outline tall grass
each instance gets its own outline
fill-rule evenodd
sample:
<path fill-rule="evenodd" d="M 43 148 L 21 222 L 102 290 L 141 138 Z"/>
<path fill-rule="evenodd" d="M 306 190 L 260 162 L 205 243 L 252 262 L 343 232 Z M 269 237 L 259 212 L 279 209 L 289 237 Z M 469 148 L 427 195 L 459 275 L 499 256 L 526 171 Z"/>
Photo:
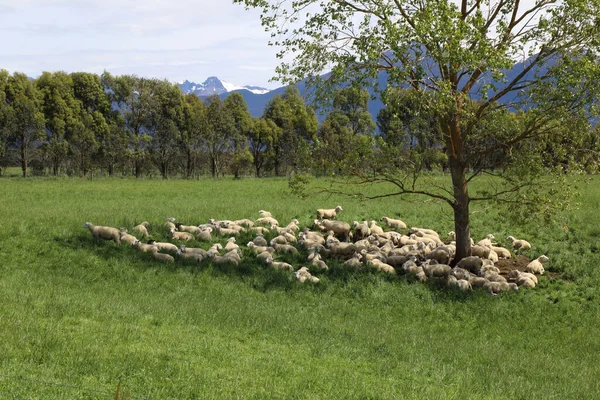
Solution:
<path fill-rule="evenodd" d="M 146 219 L 152 223 L 153 236 L 165 238 L 160 226 L 170 215 L 185 223 L 201 223 L 210 218 L 256 218 L 258 209 L 267 209 L 283 222 L 295 217 L 307 225 L 317 207 L 344 206 L 343 220 L 400 216 L 410 224 L 431 227 L 441 232 L 452 230 L 451 212 L 444 205 L 422 199 L 384 199 L 366 202 L 331 195 L 301 200 L 288 194 L 286 180 L 137 181 L 130 179 L 1 179 L 0 187 L 0 393 L 20 398 L 58 399 L 73 398 L 110 398 L 87 389 L 113 393 L 120 382 L 123 394 L 158 399 L 229 398 L 495 398 L 591 399 L 600 397 L 599 291 L 600 179 L 581 185 L 580 207 L 544 226 L 531 222 L 517 226 L 492 207 L 473 209 L 473 236 L 479 237 L 491 232 L 504 239 L 508 234 L 525 237 L 535 245 L 529 256 L 547 254 L 552 261 L 549 269 L 563 278 L 542 278 L 539 288 L 493 298 L 482 292 L 466 294 L 368 272 L 352 274 L 335 267 L 321 278 L 320 286 L 299 285 L 283 272 L 266 270 L 248 257 L 240 268 L 180 263 L 168 267 L 125 246 L 95 242 L 82 226 L 84 222 L 129 227 Z"/>

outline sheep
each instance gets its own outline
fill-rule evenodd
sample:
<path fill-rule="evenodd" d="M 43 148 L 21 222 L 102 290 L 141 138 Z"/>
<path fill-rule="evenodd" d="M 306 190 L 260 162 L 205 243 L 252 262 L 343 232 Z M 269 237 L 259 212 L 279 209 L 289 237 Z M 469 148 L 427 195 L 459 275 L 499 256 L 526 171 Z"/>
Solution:
<path fill-rule="evenodd" d="M 480 240 L 477 244 L 477 245 L 481 246 L 490 247 L 494 244 L 490 241 L 496 238 L 492 235 L 494 234 L 488 234 L 485 239 Z"/>
<path fill-rule="evenodd" d="M 194 237 L 191 233 L 187 232 L 177 232 L 173 229 L 169 229 L 169 235 L 171 239 L 183 241 L 187 241 L 195 239 L 194 238 Z"/>
<path fill-rule="evenodd" d="M 168 254 L 166 254 L 158 252 L 158 248 L 154 248 L 152 251 L 152 256 L 156 259 L 160 261 L 172 263 L 174 263 L 174 257 Z"/>
<path fill-rule="evenodd" d="M 297 219 L 293 219 L 286 227 L 287 228 L 290 230 L 295 232 L 299 230 L 299 222 Z"/>
<path fill-rule="evenodd" d="M 120 233 L 118 229 L 112 227 L 104 226 L 95 226 L 90 222 L 86 222 L 83 226 L 83 228 L 88 228 L 92 235 L 95 240 L 103 239 L 104 240 L 111 240 L 115 242 L 120 247 Z"/>
<path fill-rule="evenodd" d="M 295 276 L 297 280 L 301 283 L 303 283 L 308 280 L 312 282 L 313 283 L 318 283 L 320 282 L 319 278 L 315 277 L 311 275 L 307 267 L 301 267 L 296 273 L 295 271 Z"/>
<path fill-rule="evenodd" d="M 250 228 L 251 231 L 258 234 L 267 234 L 269 233 L 269 229 L 264 227 L 254 227 Z"/>
<path fill-rule="evenodd" d="M 205 258 L 208 256 L 208 252 L 205 250 L 201 248 L 194 248 L 186 247 L 185 245 L 181 245 L 179 250 L 181 253 L 188 254 L 198 254 Z"/>
<path fill-rule="evenodd" d="M 237 220 L 233 221 L 234 224 L 240 226 L 244 226 L 248 228 L 252 228 L 254 225 L 254 223 L 249 219 L 239 219 L 241 220 Z"/>
<path fill-rule="evenodd" d="M 493 250 L 497 254 L 499 258 L 506 259 L 508 259 L 512 257 L 512 256 L 509 250 L 505 248 L 501 247 L 493 246 L 489 246 L 491 250 Z"/>
<path fill-rule="evenodd" d="M 548 262 L 549 260 L 547 256 L 543 255 L 542 255 L 528 264 L 525 269 L 528 273 L 543 275 L 545 271 L 543 265 L 543 264 Z"/>
<path fill-rule="evenodd" d="M 493 250 L 490 247 L 490 251 L 489 254 L 487 258 L 493 262 L 493 263 L 497 263 L 499 261 L 499 257 L 497 253 Z"/>
<path fill-rule="evenodd" d="M 253 244 L 257 246 L 268 246 L 268 242 L 266 240 L 263 235 L 257 235 L 252 241 Z"/>
<path fill-rule="evenodd" d="M 259 254 L 267 250 L 267 246 L 258 246 L 253 242 L 252 241 L 247 243 L 247 248 L 252 252 L 255 254 Z"/>
<path fill-rule="evenodd" d="M 210 251 L 208 252 L 208 256 L 213 264 L 234 264 L 236 267 L 239 263 L 239 261 L 237 258 L 228 256 L 221 256 L 214 252 Z"/>
<path fill-rule="evenodd" d="M 212 251 L 218 253 L 223 249 L 223 246 L 219 243 L 215 243 L 209 248 L 209 252 Z"/>
<path fill-rule="evenodd" d="M 395 230 L 402 229 L 407 229 L 407 225 L 402 221 L 397 219 L 393 219 L 383 216 L 380 220 L 387 224 L 391 229 L 397 229 Z"/>
<path fill-rule="evenodd" d="M 232 237 L 228 239 L 227 243 L 224 248 L 226 252 L 234 251 L 238 252 L 241 251 L 239 247 L 236 243 L 236 239 L 233 237 Z"/>
<path fill-rule="evenodd" d="M 332 219 L 337 217 L 337 214 L 343 211 L 342 207 L 338 205 L 335 209 L 317 209 L 317 219 Z"/>
<path fill-rule="evenodd" d="M 295 235 L 291 233 L 287 232 L 285 232 L 281 235 L 285 237 L 289 244 L 290 243 L 297 243 L 297 239 Z"/>
<path fill-rule="evenodd" d="M 492 282 L 500 282 L 505 283 L 507 282 L 506 278 L 505 278 L 497 273 L 490 271 L 488 271 L 484 273 L 483 277 L 489 281 Z"/>
<path fill-rule="evenodd" d="M 536 286 L 536 283 L 532 280 L 527 277 L 523 276 L 517 280 L 517 285 L 526 287 L 533 288 Z"/>
<path fill-rule="evenodd" d="M 482 267 L 483 261 L 478 257 L 474 256 L 470 256 L 462 259 L 455 265 L 458 267 L 464 269 L 472 273 L 478 274 Z"/>
<path fill-rule="evenodd" d="M 136 226 L 131 230 L 141 233 L 142 237 L 145 238 L 149 237 L 148 229 L 150 225 L 150 223 L 146 221 L 145 221 Z"/>
<path fill-rule="evenodd" d="M 354 269 L 359 269 L 362 265 L 362 260 L 361 262 L 362 257 L 360 254 L 356 253 L 342 264 L 346 267 L 348 267 Z"/>
<path fill-rule="evenodd" d="M 157 247 L 152 244 L 145 244 L 137 240 L 137 241 L 133 243 L 133 246 L 136 250 L 144 252 L 153 251 L 154 247 L 155 248 Z"/>
<path fill-rule="evenodd" d="M 272 257 L 270 257 L 266 259 L 266 263 L 269 267 L 282 270 L 287 270 L 294 273 L 294 269 L 292 265 L 284 262 L 275 262 Z"/>
<path fill-rule="evenodd" d="M 450 231 L 449 233 L 448 231 L 448 236 L 450 237 L 452 241 L 455 241 L 456 239 L 456 233 L 454 231 Z M 469 238 L 470 242 L 470 245 L 473 246 L 474 244 L 474 242 L 472 238 Z"/>
<path fill-rule="evenodd" d="M 172 217 L 169 217 L 164 225 L 168 229 L 176 229 L 176 227 L 175 223 L 174 223 L 176 219 Z"/>
<path fill-rule="evenodd" d="M 171 243 L 163 242 L 156 242 L 152 240 L 148 243 L 154 245 L 158 250 L 162 250 L 175 252 L 180 249 L 175 245 Z"/>
<path fill-rule="evenodd" d="M 275 244 L 288 244 L 288 241 L 284 236 L 280 235 L 278 236 L 277 236 L 270 241 L 270 245 L 272 246 Z"/>
<path fill-rule="evenodd" d="M 484 274 L 486 272 L 493 272 L 497 274 L 500 274 L 500 269 L 497 267 L 493 265 L 483 265 L 480 271 L 480 273 Z"/>
<path fill-rule="evenodd" d="M 382 261 L 378 259 L 374 259 L 367 262 L 367 264 L 371 266 L 376 268 L 379 271 L 385 272 L 391 274 L 396 274 L 396 270 L 390 265 L 385 263 Z"/>
<path fill-rule="evenodd" d="M 366 221 L 362 221 L 364 222 L 360 223 L 357 221 L 353 221 L 352 228 L 354 229 L 355 237 L 358 239 L 363 239 L 367 237 L 371 234 L 370 230 Z"/>
<path fill-rule="evenodd" d="M 128 234 L 126 229 L 120 232 L 120 240 L 123 241 L 124 241 L 130 245 L 133 245 L 138 239 L 134 236 L 130 234 Z"/>
<path fill-rule="evenodd" d="M 259 210 L 258 214 L 259 214 L 261 218 L 267 218 L 272 217 L 272 214 L 270 212 L 263 210 Z"/>
<path fill-rule="evenodd" d="M 470 276 L 468 280 L 472 287 L 484 287 L 485 284 L 489 282 L 488 280 L 482 277 L 472 276 Z"/>
<path fill-rule="evenodd" d="M 391 265 L 395 267 L 400 267 L 404 265 L 411 257 L 412 256 L 400 256 L 393 255 L 386 257 L 386 263 Z"/>
<path fill-rule="evenodd" d="M 237 261 L 238 263 L 241 262 L 241 258 L 240 254 L 237 250 L 233 249 L 235 250 L 231 250 L 224 254 L 223 257 L 225 257 L 233 259 Z"/>
<path fill-rule="evenodd" d="M 356 246 L 352 243 L 344 243 L 340 242 L 338 243 L 332 242 L 329 244 L 329 248 L 332 254 L 344 257 L 349 257 L 353 255 L 356 251 Z"/>
<path fill-rule="evenodd" d="M 432 277 L 437 278 L 443 278 L 447 280 L 449 275 L 453 272 L 450 266 L 442 264 L 436 264 L 430 265 L 424 264 L 423 269 L 428 278 Z"/>
<path fill-rule="evenodd" d="M 471 255 L 473 256 L 477 256 L 484 259 L 489 257 L 491 251 L 492 250 L 488 247 L 476 245 L 471 247 Z"/>
<path fill-rule="evenodd" d="M 298 251 L 294 246 L 286 244 L 278 244 L 276 243 L 271 245 L 275 250 L 275 252 L 283 254 L 291 254 L 295 255 L 298 254 Z"/>
<path fill-rule="evenodd" d="M 263 217 L 258 219 L 254 222 L 258 225 L 271 226 L 273 225 L 278 226 L 279 226 L 279 222 L 275 219 L 271 217 Z"/>
<path fill-rule="evenodd" d="M 323 235 L 320 232 L 310 231 L 306 228 L 301 234 L 304 238 L 317 242 L 321 244 L 325 244 L 325 239 Z"/>
<path fill-rule="evenodd" d="M 217 234 L 220 236 L 230 236 L 237 235 L 241 232 L 236 231 L 238 230 L 228 228 L 218 227 L 217 230 Z"/>
<path fill-rule="evenodd" d="M 467 280 L 463 279 L 459 279 L 453 282 L 452 281 L 452 285 L 457 287 L 459 290 L 464 291 L 472 291 L 472 287 L 471 283 Z"/>
<path fill-rule="evenodd" d="M 455 267 L 454 269 L 453 267 L 452 274 L 459 280 L 468 280 L 470 276 L 470 272 L 465 269 L 459 267 Z"/>
<path fill-rule="evenodd" d="M 178 250 L 176 254 L 180 257 L 184 259 L 192 259 L 198 262 L 199 263 L 203 261 L 203 260 L 207 257 L 202 254 L 189 252 L 184 252 L 180 250 Z"/>
<path fill-rule="evenodd" d="M 257 257 L 257 259 L 261 260 L 265 263 L 267 259 L 272 257 L 272 256 L 275 251 L 275 249 L 271 247 L 270 247 L 263 251 L 263 252 L 258 254 Z"/>
<path fill-rule="evenodd" d="M 197 239 L 201 241 L 208 241 L 208 242 L 212 241 L 212 237 L 211 232 L 212 234 L 213 228 L 208 227 L 210 228 L 205 228 L 200 230 L 200 231 L 197 235 Z"/>
<path fill-rule="evenodd" d="M 379 226 L 378 226 L 376 221 L 374 220 L 372 220 L 368 223 L 370 224 L 369 227 L 371 234 L 374 234 L 383 235 L 384 233 L 383 229 Z"/>
<path fill-rule="evenodd" d="M 512 236 L 508 236 L 506 240 L 510 240 L 512 242 L 513 246 L 516 250 L 527 250 L 532 248 L 531 244 L 525 240 L 519 240 L 515 238 Z"/>
<path fill-rule="evenodd" d="M 341 221 L 337 221 L 323 220 L 322 224 L 326 231 L 332 231 L 338 236 L 343 236 L 346 240 L 349 236 L 350 230 L 351 229 L 349 224 Z"/>
<path fill-rule="evenodd" d="M 446 249 L 442 247 L 438 247 L 432 251 L 427 254 L 425 258 L 428 259 L 435 259 L 438 263 L 443 264 L 449 264 L 451 258 L 449 253 Z"/>
<path fill-rule="evenodd" d="M 513 283 L 499 282 L 488 282 L 483 285 L 483 287 L 492 295 L 497 295 L 500 291 L 518 290 L 518 286 L 517 285 Z"/>
<path fill-rule="evenodd" d="M 192 234 L 197 235 L 201 232 L 201 228 L 200 228 L 197 226 L 190 226 L 182 225 L 181 223 L 177 223 L 175 224 L 178 231 L 191 233 Z"/>
<path fill-rule="evenodd" d="M 310 261 L 312 265 L 320 268 L 324 270 L 328 270 L 329 269 L 327 265 L 321 258 L 320 254 L 316 253 L 311 253 L 308 257 L 308 261 Z"/>

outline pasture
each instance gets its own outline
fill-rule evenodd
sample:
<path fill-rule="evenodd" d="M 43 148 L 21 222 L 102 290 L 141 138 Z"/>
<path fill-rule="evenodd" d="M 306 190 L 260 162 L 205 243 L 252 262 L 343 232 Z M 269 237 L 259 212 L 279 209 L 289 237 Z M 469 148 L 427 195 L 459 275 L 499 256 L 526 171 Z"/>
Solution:
<path fill-rule="evenodd" d="M 281 222 L 296 218 L 305 226 L 314 218 L 315 208 L 344 206 L 340 219 L 347 221 L 399 216 L 410 225 L 426 227 L 445 233 L 454 229 L 449 207 L 420 198 L 390 198 L 364 202 L 346 197 L 322 195 L 303 200 L 289 194 L 286 179 L 173 181 L 124 179 L 0 178 L 0 397 L 20 399 L 110 399 L 120 383 L 122 393 L 137 398 L 166 399 L 242 398 L 389 399 L 394 398 L 455 399 L 592 399 L 600 397 L 600 178 L 581 180 L 578 205 L 546 226 L 532 221 L 518 226 L 493 207 L 484 204 L 473 206 L 472 236 L 479 239 L 491 232 L 505 244 L 507 234 L 527 238 L 534 246 L 527 256 L 549 255 L 552 278 L 542 277 L 538 288 L 492 297 L 480 290 L 468 294 L 372 272 L 350 273 L 334 266 L 316 286 L 297 284 L 287 272 L 267 270 L 248 256 L 239 268 L 180 262 L 167 266 L 124 245 L 117 247 L 111 242 L 95 243 L 83 222 L 129 228 L 146 219 L 152 223 L 151 234 L 163 240 L 167 234 L 159 227 L 171 216 L 185 223 L 203 223 L 210 219 L 258 218 L 258 209 L 270 210 Z"/>

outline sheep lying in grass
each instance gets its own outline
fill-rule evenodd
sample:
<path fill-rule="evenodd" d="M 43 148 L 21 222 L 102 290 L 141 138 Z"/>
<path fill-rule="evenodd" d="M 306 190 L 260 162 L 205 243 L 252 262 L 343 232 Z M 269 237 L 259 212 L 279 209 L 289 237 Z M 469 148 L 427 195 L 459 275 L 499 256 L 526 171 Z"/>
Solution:
<path fill-rule="evenodd" d="M 272 257 L 270 257 L 266 259 L 266 263 L 269 267 L 282 270 L 286 270 L 291 272 L 295 271 L 292 265 L 288 263 L 282 262 L 278 262 L 274 261 Z"/>
<path fill-rule="evenodd" d="M 203 261 L 207 256 L 204 255 L 199 253 L 187 252 L 183 252 L 179 249 L 176 254 L 181 258 L 184 259 L 192 259 L 199 263 Z"/>
<path fill-rule="evenodd" d="M 297 280 L 301 283 L 303 283 L 307 281 L 309 281 L 313 283 L 319 283 L 320 279 L 310 274 L 309 269 L 306 267 L 301 267 L 296 273 L 295 271 L 295 276 Z"/>
<path fill-rule="evenodd" d="M 232 238 L 229 238 L 226 245 L 225 244 L 224 250 L 228 252 L 233 251 L 239 252 L 241 251 L 239 247 L 236 243 L 236 241 L 235 237 L 230 237 Z"/>
<path fill-rule="evenodd" d="M 327 265 L 321 258 L 320 254 L 316 253 L 310 253 L 308 257 L 308 261 L 310 261 L 312 265 L 319 268 L 323 270 L 327 270 L 329 269 Z"/>
<path fill-rule="evenodd" d="M 271 217 L 262 217 L 258 219 L 254 222 L 258 225 L 269 226 L 276 225 L 274 226 L 279 226 L 279 222 L 275 219 Z"/>
<path fill-rule="evenodd" d="M 189 241 L 194 239 L 194 237 L 191 233 L 187 232 L 178 232 L 173 229 L 169 229 L 169 237 L 174 240 L 185 241 Z"/>
<path fill-rule="evenodd" d="M 179 251 L 185 254 L 199 254 L 203 257 L 206 258 L 208 255 L 207 251 L 201 248 L 194 248 L 186 247 L 185 245 L 181 245 Z"/>
<path fill-rule="evenodd" d="M 369 236 L 371 232 L 366 221 L 362 221 L 364 222 L 360 223 L 357 221 L 353 221 L 352 227 L 354 231 L 354 235 L 355 239 L 363 239 Z"/>
<path fill-rule="evenodd" d="M 407 229 L 407 225 L 402 221 L 398 219 L 393 219 L 385 216 L 380 219 L 380 220 L 386 224 L 386 225 L 392 229 L 398 230 L 399 229 Z"/>
<path fill-rule="evenodd" d="M 506 291 L 515 290 L 516 292 L 519 288 L 515 283 L 497 282 L 488 282 L 483 285 L 483 287 L 492 295 L 496 295 L 501 292 Z"/>
<path fill-rule="evenodd" d="M 244 226 L 248 228 L 252 228 L 254 225 L 254 223 L 249 219 L 239 219 L 241 220 L 237 220 L 233 221 L 233 223 L 239 226 Z"/>
<path fill-rule="evenodd" d="M 530 262 L 525 268 L 528 273 L 543 275 L 545 271 L 543 265 L 543 264 L 548 262 L 549 260 L 547 256 L 543 255 Z"/>
<path fill-rule="evenodd" d="M 132 230 L 140 233 L 143 239 L 149 237 L 148 229 L 150 225 L 150 223 L 146 221 L 145 221 L 135 226 Z"/>
<path fill-rule="evenodd" d="M 106 240 L 110 240 L 114 241 L 118 245 L 120 245 L 120 233 L 118 229 L 112 227 L 104 226 L 95 226 L 90 222 L 86 222 L 83 226 L 83 228 L 87 228 L 91 233 L 94 239 L 98 240 L 101 239 Z"/>
<path fill-rule="evenodd" d="M 175 223 L 174 223 L 176 219 L 172 217 L 169 217 L 164 225 L 168 229 L 176 229 L 176 227 Z"/>
<path fill-rule="evenodd" d="M 137 241 L 133 243 L 133 246 L 136 250 L 144 252 L 151 252 L 157 247 L 152 244 L 145 244 L 137 240 Z"/>
<path fill-rule="evenodd" d="M 498 255 L 498 258 L 505 259 L 510 259 L 512 256 L 509 250 L 505 248 L 501 247 L 493 246 L 487 246 L 492 250 Z"/>
<path fill-rule="evenodd" d="M 532 248 L 531 244 L 525 240 L 519 240 L 515 238 L 512 236 L 508 236 L 507 239 L 511 241 L 513 245 L 513 247 L 517 250 L 527 250 Z"/>
<path fill-rule="evenodd" d="M 158 252 L 158 248 L 154 248 L 152 252 L 152 256 L 156 259 L 160 261 L 171 263 L 174 263 L 174 257 L 168 254 L 166 254 Z"/>
<path fill-rule="evenodd" d="M 274 253 L 275 253 L 275 249 L 271 247 L 267 247 L 266 250 L 258 254 L 256 258 L 264 262 L 269 258 L 272 258 Z"/>
<path fill-rule="evenodd" d="M 272 217 L 272 214 L 270 212 L 263 210 L 259 210 L 258 214 L 260 215 L 260 218 L 265 218 Z"/>
<path fill-rule="evenodd" d="M 179 250 L 179 247 L 171 243 L 165 242 L 157 242 L 153 240 L 148 243 L 158 248 L 158 250 L 163 250 L 175 253 Z"/>
<path fill-rule="evenodd" d="M 176 223 L 176 229 L 181 232 L 187 232 L 192 234 L 197 235 L 203 230 L 197 226 L 191 226 L 183 225 L 180 223 Z"/>
<path fill-rule="evenodd" d="M 336 218 L 339 213 L 343 211 L 342 207 L 338 205 L 335 209 L 317 209 L 317 219 L 331 219 Z"/>
<path fill-rule="evenodd" d="M 270 246 L 274 248 L 276 253 L 285 254 L 290 254 L 294 255 L 298 254 L 298 251 L 294 246 L 286 244 L 279 244 L 275 243 Z"/>
<path fill-rule="evenodd" d="M 494 245 L 495 244 L 490 241 L 496 238 L 492 235 L 494 234 L 488 234 L 485 239 L 481 240 L 478 243 L 477 241 L 477 245 L 486 247 L 490 247 Z"/>
<path fill-rule="evenodd" d="M 129 245 L 133 245 L 138 239 L 134 236 L 128 233 L 126 229 L 120 231 L 120 240 L 125 242 L 129 244 Z"/>
<path fill-rule="evenodd" d="M 200 230 L 200 231 L 196 236 L 198 240 L 203 241 L 208 241 L 208 242 L 212 241 L 212 233 L 213 229 L 209 227 L 210 228 L 205 228 Z"/>

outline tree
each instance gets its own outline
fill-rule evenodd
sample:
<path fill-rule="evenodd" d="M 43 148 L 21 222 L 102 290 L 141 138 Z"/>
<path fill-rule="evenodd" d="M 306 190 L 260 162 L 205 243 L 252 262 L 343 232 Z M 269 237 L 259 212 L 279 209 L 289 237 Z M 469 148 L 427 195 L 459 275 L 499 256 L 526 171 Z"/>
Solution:
<path fill-rule="evenodd" d="M 0 160 L 3 159 L 7 151 L 8 146 L 7 145 L 9 132 L 8 119 L 8 105 L 6 101 L 6 94 L 5 92 L 8 85 L 9 72 L 5 70 L 0 70 Z M 0 176 L 2 172 L 2 164 L 0 164 Z"/>
<path fill-rule="evenodd" d="M 276 143 L 281 135 L 281 130 L 271 119 L 258 118 L 254 118 L 251 130 L 248 133 L 249 148 L 252 155 L 254 168 L 256 173 L 256 177 L 260 177 L 263 169 L 268 159 L 273 157 L 273 144 Z"/>
<path fill-rule="evenodd" d="M 19 148 L 19 159 L 21 166 L 23 177 L 28 177 L 28 166 L 34 148 L 39 145 L 41 140 L 44 136 L 44 117 L 40 110 L 41 107 L 40 96 L 35 87 L 25 74 L 15 73 L 8 80 L 5 90 L 7 107 L 6 112 L 6 122 L 8 129 L 8 143 Z"/>
<path fill-rule="evenodd" d="M 556 125 L 588 118 L 598 94 L 600 36 L 600 3 L 596 0 L 539 0 L 533 3 L 499 0 L 422 1 L 418 0 L 297 0 L 291 1 L 233 0 L 248 7 L 261 9 L 262 24 L 276 39 L 272 44 L 280 47 L 279 57 L 293 56 L 293 61 L 282 63 L 276 71 L 285 84 L 307 79 L 316 89 L 316 99 L 329 100 L 331 88 L 350 82 L 375 85 L 379 71 L 386 71 L 388 85 L 400 87 L 408 85 L 420 93 L 434 93 L 429 104 L 438 118 L 452 183 L 450 187 L 421 188 L 403 178 L 407 174 L 394 174 L 388 169 L 377 179 L 395 184 L 397 191 L 388 195 L 423 194 L 444 201 L 453 209 L 457 244 L 456 261 L 470 254 L 470 230 L 469 207 L 471 202 L 494 199 L 527 201 L 531 193 L 539 193 L 530 198 L 533 205 L 543 187 L 536 183 L 540 171 L 533 162 L 540 157 L 529 157 L 536 144 L 556 132 Z M 486 169 L 468 170 L 468 160 L 473 152 L 488 153 L 496 151 L 498 145 L 509 150 L 513 168 L 505 168 L 501 177 L 508 178 L 496 189 L 474 197 L 469 194 L 469 183 Z M 471 149 L 467 144 L 480 120 L 496 108 L 502 107 L 525 110 L 515 131 L 490 147 Z M 472 100 L 482 100 L 471 111 L 464 106 Z M 318 75 L 331 66 L 333 71 L 324 78 Z M 522 58 L 524 62 L 514 69 L 515 60 Z"/>
<path fill-rule="evenodd" d="M 318 126 L 318 121 L 316 115 L 312 109 L 306 105 L 297 88 L 293 86 L 290 86 L 285 89 L 285 93 L 281 96 L 275 96 L 266 106 L 262 117 L 271 120 L 281 129 L 281 134 L 273 144 L 275 175 L 280 176 L 282 167 L 292 166 L 293 171 L 303 165 L 309 157 L 310 147 L 310 143 L 314 142 L 315 136 Z"/>
<path fill-rule="evenodd" d="M 218 95 L 213 95 L 206 100 L 207 104 L 207 123 L 208 127 L 203 140 L 206 151 L 210 159 L 211 173 L 213 177 L 217 177 L 221 172 L 223 165 L 223 154 L 233 151 L 233 139 L 236 132 L 235 122 L 232 115 L 224 108 L 223 103 Z"/>
<path fill-rule="evenodd" d="M 206 136 L 207 132 L 206 109 L 205 103 L 193 94 L 184 95 L 183 104 L 183 113 L 181 123 L 179 139 L 179 147 L 185 157 L 185 176 L 189 178 L 193 177 L 195 171 L 198 152 L 201 146 L 202 138 Z"/>
<path fill-rule="evenodd" d="M 245 167 L 252 164 L 252 156 L 248 148 L 247 137 L 252 128 L 252 119 L 246 103 L 242 95 L 237 92 L 233 92 L 224 100 L 223 105 L 227 113 L 231 115 L 233 119 L 235 127 L 235 133 L 232 138 L 233 142 L 233 153 L 232 168 L 235 178 L 239 178 L 240 171 Z"/>

